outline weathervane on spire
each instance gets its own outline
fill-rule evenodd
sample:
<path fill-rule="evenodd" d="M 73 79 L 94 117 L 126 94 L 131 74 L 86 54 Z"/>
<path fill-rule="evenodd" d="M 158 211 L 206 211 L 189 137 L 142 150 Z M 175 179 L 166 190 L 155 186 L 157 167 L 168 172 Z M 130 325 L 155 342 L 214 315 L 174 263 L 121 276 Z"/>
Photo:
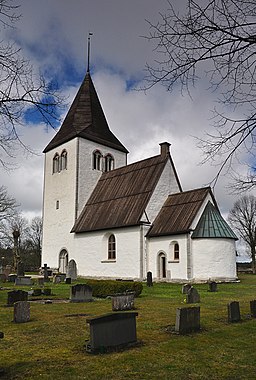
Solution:
<path fill-rule="evenodd" d="M 90 37 L 94 34 L 90 32 L 89 31 L 88 40 L 88 50 L 87 55 L 88 53 L 87 60 L 88 58 L 87 65 L 87 72 L 91 71 L 90 70 Z"/>

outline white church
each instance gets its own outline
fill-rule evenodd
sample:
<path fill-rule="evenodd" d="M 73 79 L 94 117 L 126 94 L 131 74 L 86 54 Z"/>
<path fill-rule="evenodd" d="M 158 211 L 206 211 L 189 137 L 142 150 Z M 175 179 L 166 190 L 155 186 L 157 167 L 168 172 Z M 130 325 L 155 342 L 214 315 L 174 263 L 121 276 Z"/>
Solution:
<path fill-rule="evenodd" d="M 207 187 L 183 191 L 170 153 L 170 144 L 166 142 L 160 143 L 158 155 L 127 165 L 128 151 L 110 130 L 103 111 L 89 72 L 87 72 L 79 90 L 59 130 L 44 150 L 45 156 L 44 182 L 42 262 L 62 273 L 66 273 L 70 260 L 75 261 L 77 267 L 78 275 L 90 278 L 121 279 L 144 280 L 150 270 L 155 281 L 236 281 L 236 236 L 221 215 L 211 189 Z"/>

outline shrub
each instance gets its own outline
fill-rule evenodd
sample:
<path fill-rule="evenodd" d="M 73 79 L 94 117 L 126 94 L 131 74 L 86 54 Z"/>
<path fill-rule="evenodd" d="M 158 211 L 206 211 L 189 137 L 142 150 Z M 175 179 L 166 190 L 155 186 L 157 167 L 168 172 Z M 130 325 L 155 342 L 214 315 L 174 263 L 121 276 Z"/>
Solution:
<path fill-rule="evenodd" d="M 95 297 L 104 298 L 118 293 L 133 292 L 135 293 L 135 297 L 138 297 L 141 293 L 143 289 L 143 286 L 141 282 L 126 281 L 104 280 L 97 280 L 89 279 L 84 282 L 88 285 L 91 286 L 92 290 L 92 295 Z"/>

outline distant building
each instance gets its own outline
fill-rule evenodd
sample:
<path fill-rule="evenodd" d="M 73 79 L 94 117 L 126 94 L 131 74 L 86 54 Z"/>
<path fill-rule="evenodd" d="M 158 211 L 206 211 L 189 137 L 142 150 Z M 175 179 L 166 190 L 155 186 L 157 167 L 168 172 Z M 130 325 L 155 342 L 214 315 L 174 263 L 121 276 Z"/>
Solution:
<path fill-rule="evenodd" d="M 102 278 L 145 279 L 148 271 L 151 271 L 155 280 L 173 281 L 236 280 L 236 251 L 235 244 L 236 236 L 220 214 L 216 201 L 210 188 L 206 187 L 183 192 L 169 149 L 170 144 L 166 142 L 160 143 L 160 155 L 127 165 L 127 150 L 110 130 L 105 117 L 89 72 L 88 72 L 58 132 L 45 149 L 43 224 L 43 243 L 42 252 L 43 262 L 60 271 L 66 273 L 69 260 L 75 260 L 79 276 Z"/>

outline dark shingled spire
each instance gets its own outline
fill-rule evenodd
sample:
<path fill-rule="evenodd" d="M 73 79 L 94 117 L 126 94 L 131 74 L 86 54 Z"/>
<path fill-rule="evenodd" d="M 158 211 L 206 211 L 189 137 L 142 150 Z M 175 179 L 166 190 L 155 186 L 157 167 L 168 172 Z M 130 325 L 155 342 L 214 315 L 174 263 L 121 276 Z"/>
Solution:
<path fill-rule="evenodd" d="M 121 143 L 110 130 L 94 86 L 89 72 L 87 72 L 78 92 L 59 130 L 44 150 L 45 153 L 72 139 L 76 137 L 80 137 L 99 143 L 126 153 L 128 153 L 127 149 Z"/>

